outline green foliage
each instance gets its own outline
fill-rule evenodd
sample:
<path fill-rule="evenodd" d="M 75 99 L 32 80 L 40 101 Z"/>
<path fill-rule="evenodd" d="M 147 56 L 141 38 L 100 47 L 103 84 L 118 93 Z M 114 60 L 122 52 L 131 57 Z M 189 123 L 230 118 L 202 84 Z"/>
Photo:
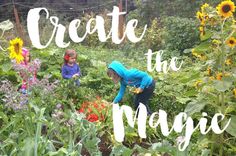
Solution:
<path fill-rule="evenodd" d="M 200 155 L 205 156 L 210 154 L 215 155 L 235 155 L 236 151 L 235 140 L 235 109 L 235 96 L 233 90 L 235 86 L 235 48 L 230 48 L 225 45 L 225 40 L 230 36 L 235 36 L 234 24 L 231 28 L 232 21 L 227 21 L 222 25 L 213 26 L 207 25 L 205 29 L 206 33 L 199 39 L 197 24 L 195 20 L 179 17 L 167 17 L 163 19 L 156 19 L 155 16 L 176 14 L 184 17 L 193 16 L 189 14 L 190 10 L 192 15 L 196 5 L 204 1 L 196 1 L 192 6 L 189 1 L 178 0 L 162 2 L 158 1 L 147 1 L 147 5 L 139 6 L 144 10 L 141 14 L 138 9 L 129 14 L 129 18 L 137 17 L 142 24 L 148 24 L 148 29 L 142 41 L 136 44 L 125 42 L 118 46 L 113 44 L 109 41 L 101 44 L 96 34 L 89 36 L 82 45 L 71 44 L 71 49 L 75 49 L 78 54 L 78 60 L 82 74 L 80 78 L 81 87 L 75 86 L 74 80 L 62 80 L 61 75 L 61 67 L 63 63 L 64 50 L 52 46 L 43 50 L 32 48 L 31 53 L 33 58 L 40 58 L 42 62 L 41 69 L 38 73 L 38 77 L 41 81 L 48 75 L 48 85 L 59 80 L 52 92 L 45 91 L 45 86 L 38 86 L 32 89 L 29 95 L 27 109 L 17 110 L 9 108 L 5 105 L 4 94 L 0 93 L 0 155 L 83 155 L 87 154 L 94 155 L 108 155 L 103 153 L 101 144 L 105 146 L 111 155 L 142 155 L 146 154 L 159 155 Z M 125 123 L 126 136 L 124 144 L 118 144 L 114 139 L 112 121 L 112 108 L 110 107 L 104 122 L 91 123 L 86 121 L 84 115 L 76 112 L 84 101 L 91 101 L 99 95 L 103 100 L 112 101 L 119 89 L 119 85 L 115 86 L 106 74 L 107 66 L 112 60 L 118 60 L 122 62 L 128 67 L 134 67 L 146 71 L 146 60 L 144 54 L 150 47 L 153 51 L 163 49 L 166 53 L 165 59 L 174 53 L 174 57 L 181 52 L 192 54 L 200 58 L 200 61 L 192 57 L 180 56 L 184 62 L 180 71 L 176 72 L 171 71 L 167 74 L 159 73 L 150 73 L 156 81 L 156 88 L 150 106 L 153 112 L 163 109 L 168 113 L 168 127 L 179 112 L 185 112 L 196 121 L 200 118 L 203 111 L 208 113 L 210 117 L 219 112 L 223 113 L 227 119 L 231 118 L 231 124 L 222 135 L 211 134 L 202 136 L 199 131 L 194 133 L 187 150 L 181 153 L 177 148 L 178 144 L 176 138 L 182 134 L 171 134 L 167 137 L 162 136 L 160 129 L 147 129 L 147 139 L 141 140 L 137 133 L 137 126 L 133 129 Z M 20 83 L 18 74 L 11 69 L 11 64 L 6 51 L 2 50 L 0 54 L 0 80 L 10 80 L 14 85 L 14 92 Z M 133 97 L 128 88 L 122 104 L 133 104 Z M 89 14 L 82 18 L 83 24 L 95 14 Z M 7 41 L 4 37 L 0 45 L 7 46 Z M 225 62 L 228 58 L 232 59 L 232 63 L 226 66 Z M 110 25 L 109 19 L 105 19 L 107 31 Z M 46 28 L 43 34 L 43 40 L 48 38 Z M 224 74 L 220 80 L 218 73 L 229 73 L 228 77 Z M 137 35 L 141 34 L 143 27 L 137 28 Z M 77 34 L 83 34 L 86 29 L 79 29 Z M 211 70 L 210 75 L 206 72 L 209 66 Z M 212 40 L 219 40 L 216 45 Z M 196 44 L 194 51 L 190 49 Z M 213 11 L 212 16 L 218 16 Z M 57 108 L 58 103 L 63 107 Z M 222 21 L 217 18 L 218 24 Z M 226 122 L 221 122 L 222 127 Z M 175 8 L 181 8 L 174 12 Z M 166 12 L 161 11 L 167 8 Z M 138 15 L 142 16 L 140 20 Z"/>
<path fill-rule="evenodd" d="M 182 53 L 185 49 L 188 49 L 192 47 L 196 44 L 199 43 L 199 36 L 197 28 L 197 24 L 195 20 L 190 19 L 186 18 L 172 17 L 168 17 L 163 20 L 163 21 L 165 29 L 165 47 L 171 51 L 176 50 Z"/>

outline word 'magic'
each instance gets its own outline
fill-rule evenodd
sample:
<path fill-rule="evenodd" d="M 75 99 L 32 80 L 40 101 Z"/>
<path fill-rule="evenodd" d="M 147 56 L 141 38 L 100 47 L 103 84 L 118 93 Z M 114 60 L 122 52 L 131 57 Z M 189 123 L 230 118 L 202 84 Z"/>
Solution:
<path fill-rule="evenodd" d="M 169 129 L 169 126 L 167 118 L 167 113 L 163 110 L 159 110 L 159 112 L 155 112 L 150 116 L 149 121 L 149 126 L 152 128 L 156 128 L 160 125 L 161 132 L 164 136 L 168 136 L 173 130 L 177 133 L 184 133 L 184 139 L 179 143 L 178 147 L 180 151 L 184 151 L 189 144 L 192 135 L 194 131 L 196 131 L 199 127 L 201 134 L 206 135 L 211 129 L 214 133 L 219 134 L 223 133 L 230 124 L 231 118 L 227 121 L 224 127 L 219 126 L 219 122 L 224 119 L 224 115 L 220 113 L 216 113 L 213 117 L 211 121 L 211 125 L 209 127 L 208 124 L 207 113 L 203 112 L 198 124 L 195 126 L 193 119 L 186 114 L 185 112 L 181 112 L 175 117 L 172 128 Z M 135 119 L 138 118 L 137 120 L 138 129 L 138 133 L 141 138 L 146 138 L 146 132 L 147 112 L 145 104 L 140 103 L 140 104 L 133 117 L 133 113 L 132 108 L 126 105 L 122 105 L 121 107 L 117 104 L 113 104 L 113 119 L 114 133 L 115 139 L 119 142 L 123 142 L 125 134 L 123 119 L 123 113 L 126 117 L 128 123 L 133 129 L 135 124 Z M 138 117 L 137 116 L 138 113 Z"/>
<path fill-rule="evenodd" d="M 103 18 L 103 17 L 97 15 L 96 18 L 92 18 L 87 22 L 86 27 L 86 32 L 83 34 L 78 34 L 78 30 L 80 27 L 81 22 L 80 19 L 75 19 L 70 22 L 68 30 L 70 39 L 74 42 L 76 43 L 80 43 L 81 42 L 85 39 L 87 35 L 97 32 L 99 40 L 106 43 L 107 39 L 111 38 L 113 43 L 118 44 L 119 44 L 123 41 L 126 36 L 129 41 L 130 41 L 134 43 L 139 42 L 143 37 L 145 33 L 147 26 L 145 24 L 144 29 L 140 37 L 135 36 L 135 28 L 136 28 L 138 24 L 138 20 L 137 19 L 133 19 L 129 21 L 128 22 L 125 28 L 126 28 L 124 34 L 120 39 L 119 36 L 119 16 L 122 15 L 126 14 L 126 12 L 120 12 L 118 7 L 114 6 L 113 8 L 113 12 L 108 14 L 107 15 L 107 16 L 111 16 L 112 20 L 112 22 L 110 30 L 108 34 L 107 35 L 104 26 L 105 22 Z M 50 16 L 49 18 L 49 13 L 47 9 L 45 8 L 33 8 L 35 9 L 31 9 L 28 13 L 27 20 L 27 27 L 29 35 L 30 38 L 32 43 L 36 48 L 41 49 L 46 48 L 52 41 L 55 36 L 55 41 L 58 47 L 63 48 L 65 48 L 69 46 L 70 42 L 65 43 L 64 40 L 64 36 L 66 31 L 66 27 L 59 23 L 59 18 L 55 16 Z M 50 38 L 46 44 L 47 45 L 42 45 L 40 41 L 39 23 L 40 17 L 40 12 L 42 12 L 43 10 L 46 14 L 46 19 L 50 19 L 49 20 L 54 27 Z M 91 26 L 93 22 L 95 22 L 95 26 Z"/>

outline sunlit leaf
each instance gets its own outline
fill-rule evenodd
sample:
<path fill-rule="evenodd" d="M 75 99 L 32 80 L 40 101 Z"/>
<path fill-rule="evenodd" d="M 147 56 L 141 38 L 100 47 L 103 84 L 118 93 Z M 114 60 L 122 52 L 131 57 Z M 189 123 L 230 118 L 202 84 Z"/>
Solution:
<path fill-rule="evenodd" d="M 188 103 L 188 105 L 186 107 L 184 112 L 185 112 L 189 115 L 193 115 L 194 113 L 199 112 L 203 109 L 206 104 L 205 102 L 191 101 L 193 102 Z"/>
<path fill-rule="evenodd" d="M 0 23 L 0 29 L 2 29 L 4 31 L 12 29 L 14 26 L 12 22 L 9 20 L 7 20 Z"/>
<path fill-rule="evenodd" d="M 230 123 L 226 130 L 226 132 L 227 132 L 233 136 L 236 137 L 236 116 L 232 116 L 230 117 L 231 119 Z M 229 120 L 225 120 L 224 124 L 227 124 L 225 123 Z"/>
<path fill-rule="evenodd" d="M 224 92 L 230 88 L 232 84 L 232 82 L 228 81 L 215 81 L 215 84 L 214 85 L 216 90 L 221 91 L 219 92 Z"/>

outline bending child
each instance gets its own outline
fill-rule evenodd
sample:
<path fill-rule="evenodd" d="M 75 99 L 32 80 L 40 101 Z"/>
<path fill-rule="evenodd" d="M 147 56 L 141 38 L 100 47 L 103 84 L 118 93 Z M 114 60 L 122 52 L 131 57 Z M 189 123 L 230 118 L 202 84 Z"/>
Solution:
<path fill-rule="evenodd" d="M 120 89 L 118 94 L 115 98 L 113 102 L 114 103 L 119 103 L 122 99 L 124 95 L 127 86 L 131 86 L 136 87 L 135 91 L 136 95 L 135 97 L 134 104 L 135 110 L 137 109 L 140 103 L 142 103 L 146 106 L 148 114 L 149 116 L 152 113 L 148 105 L 149 100 L 153 94 L 153 92 L 155 88 L 155 82 L 152 77 L 147 74 L 148 73 L 132 68 L 134 69 L 128 69 L 124 67 L 121 63 L 117 61 L 113 61 L 109 66 L 107 71 L 107 75 L 112 78 L 113 81 L 116 85 L 119 81 L 120 83 Z"/>
<path fill-rule="evenodd" d="M 80 82 L 78 78 L 80 75 L 81 77 L 80 69 L 79 65 L 76 63 L 77 55 L 76 51 L 74 50 L 69 49 L 68 51 L 67 49 L 64 55 L 64 65 L 62 67 L 62 77 L 65 79 L 69 79 L 73 78 L 77 79 L 75 81 L 77 86 L 81 85 L 80 84 Z"/>

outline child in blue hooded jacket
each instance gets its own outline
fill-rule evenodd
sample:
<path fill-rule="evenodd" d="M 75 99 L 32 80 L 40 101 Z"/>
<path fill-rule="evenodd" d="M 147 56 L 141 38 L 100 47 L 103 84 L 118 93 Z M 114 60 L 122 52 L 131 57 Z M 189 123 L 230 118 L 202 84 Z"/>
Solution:
<path fill-rule="evenodd" d="M 151 111 L 148 105 L 148 102 L 152 95 L 155 88 L 155 82 L 152 77 L 145 72 L 139 70 L 134 68 L 130 69 L 128 69 L 121 64 L 121 63 L 117 61 L 114 61 L 108 66 L 107 75 L 112 78 L 113 82 L 116 83 L 120 82 L 120 88 L 119 92 L 115 98 L 113 102 L 114 103 L 119 103 L 122 99 L 124 95 L 127 86 L 137 87 L 136 88 L 135 92 L 136 94 L 134 104 L 135 110 L 139 107 L 139 103 L 143 103 L 146 107 L 149 116 L 151 113 Z"/>

